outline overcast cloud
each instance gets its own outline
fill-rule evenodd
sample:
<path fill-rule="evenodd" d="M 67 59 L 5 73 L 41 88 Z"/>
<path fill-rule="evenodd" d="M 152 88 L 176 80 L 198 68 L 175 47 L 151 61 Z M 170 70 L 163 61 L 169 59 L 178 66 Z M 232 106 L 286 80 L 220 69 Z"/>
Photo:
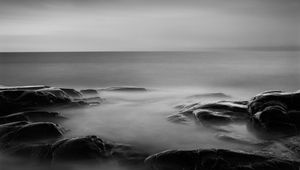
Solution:
<path fill-rule="evenodd" d="M 201 50 L 209 48 L 254 47 L 297 47 L 300 43 L 300 0 L 187 0 L 183 1 L 175 0 L 154 0 L 150 1 L 142 0 L 84 0 L 0 0 L 0 51 L 78 51 L 95 50 L 106 51 L 159 50 Z"/>

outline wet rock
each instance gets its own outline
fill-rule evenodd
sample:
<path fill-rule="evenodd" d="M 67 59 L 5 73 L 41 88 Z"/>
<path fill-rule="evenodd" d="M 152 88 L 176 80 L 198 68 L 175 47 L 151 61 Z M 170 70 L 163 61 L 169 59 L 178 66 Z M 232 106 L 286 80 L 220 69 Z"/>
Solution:
<path fill-rule="evenodd" d="M 0 125 L 0 140 L 2 144 L 6 146 L 18 144 L 24 142 L 34 142 L 46 140 L 57 139 L 61 137 L 63 133 L 62 129 L 57 125 L 53 123 L 45 122 L 41 122 L 33 123 L 27 122 L 21 121 L 23 122 L 17 122 Z"/>
<path fill-rule="evenodd" d="M 187 97 L 189 98 L 228 98 L 232 97 L 224 93 L 205 93 L 203 94 L 198 94 Z"/>
<path fill-rule="evenodd" d="M 300 92 L 289 93 L 285 93 L 280 91 L 269 91 L 258 95 L 251 99 L 248 105 L 248 109 L 249 113 L 253 115 L 248 124 L 248 128 L 260 137 L 265 137 L 269 138 L 271 137 L 275 138 L 294 135 L 299 133 L 300 115 L 299 116 L 300 110 Z"/>
<path fill-rule="evenodd" d="M 212 103 L 203 105 L 198 108 L 203 109 L 205 109 L 225 111 L 229 111 L 236 112 L 245 113 L 249 112 L 247 110 L 247 105 L 245 105 L 232 101 L 219 101 L 221 102 Z"/>
<path fill-rule="evenodd" d="M 79 99 L 83 98 L 82 94 L 80 92 L 73 89 L 67 88 L 59 88 L 66 93 L 66 94 L 74 99 Z"/>
<path fill-rule="evenodd" d="M 94 94 L 97 96 L 83 96 L 80 92 L 73 89 L 65 88 L 56 88 L 47 86 L 29 87 L 19 87 L 7 88 L 0 90 L 0 116 L 2 116 L 17 112 L 23 111 L 27 111 L 38 110 L 45 107 L 60 106 L 68 106 L 72 107 L 77 106 L 93 104 L 99 104 L 102 100 L 98 95 L 96 90 L 89 89 L 82 91 L 86 94 Z"/>
<path fill-rule="evenodd" d="M 180 118 L 182 120 L 185 118 L 196 120 L 196 122 L 200 122 L 207 125 L 211 124 L 212 125 L 224 125 L 232 123 L 236 123 L 245 122 L 249 119 L 249 115 L 247 111 L 247 105 L 244 104 L 247 102 L 225 101 L 220 101 L 220 102 L 205 104 L 202 105 L 198 103 L 190 104 L 192 105 L 183 106 L 181 107 L 181 111 L 177 114 L 172 116 L 172 118 Z M 179 121 L 175 121 L 172 119 L 168 119 L 174 122 L 181 122 Z M 180 119 L 174 119 L 178 120 Z"/>
<path fill-rule="evenodd" d="M 300 110 L 300 92 L 295 92 L 289 93 L 278 91 L 273 91 L 269 92 L 265 92 L 258 95 L 257 95 L 250 100 L 248 107 L 249 112 L 252 114 L 254 114 L 265 109 L 266 107 L 271 106 L 277 106 L 287 111 L 296 110 Z"/>
<path fill-rule="evenodd" d="M 2 115 L 6 115 L 15 112 L 29 110 L 33 108 L 38 108 L 50 106 L 68 104 L 72 102 L 71 98 L 66 95 L 63 91 L 55 90 L 47 91 L 49 90 L 26 91 L 28 90 L 10 90 L 8 91 L 1 91 L 0 94 L 0 112 Z"/>
<path fill-rule="evenodd" d="M 31 86 L 4 86 L 0 87 L 0 91 L 15 90 L 37 90 L 46 88 L 50 88 L 50 86 L 40 85 L 35 85 Z"/>
<path fill-rule="evenodd" d="M 224 115 L 223 115 L 219 112 L 210 111 L 210 110 L 199 109 L 199 110 L 194 111 L 194 114 L 197 120 L 203 123 L 205 123 L 217 125 L 225 125 L 231 123 L 233 121 L 230 116 Z"/>
<path fill-rule="evenodd" d="M 7 155 L 14 156 L 19 158 L 24 159 L 27 161 L 30 160 L 34 162 L 37 162 L 50 163 L 52 158 L 51 157 L 52 155 L 51 144 L 23 144 L 19 145 L 15 145 L 5 149 L 6 150 L 1 150 Z"/>
<path fill-rule="evenodd" d="M 80 90 L 80 91 L 83 95 L 90 96 L 98 96 L 99 95 L 97 90 L 93 89 L 82 89 L 84 90 Z"/>
<path fill-rule="evenodd" d="M 167 117 L 168 121 L 175 123 L 185 124 L 189 122 L 189 120 L 186 116 L 179 114 L 174 114 L 176 115 L 172 115 Z"/>
<path fill-rule="evenodd" d="M 117 161 L 121 163 L 125 163 L 142 164 L 144 159 L 149 155 L 135 150 L 129 146 L 111 143 L 112 142 L 105 141 L 98 137 L 94 136 L 87 136 L 83 137 L 76 138 L 66 139 L 56 142 L 52 147 L 52 163 L 59 162 L 67 162 L 80 161 L 84 162 L 86 161 L 91 162 L 95 162 L 100 163 L 106 161 L 113 160 Z"/>
<path fill-rule="evenodd" d="M 297 162 L 280 159 L 277 159 L 273 157 L 264 155 L 259 155 L 241 152 L 236 152 L 227 150 L 219 149 L 207 149 L 205 150 L 188 150 L 190 151 L 182 150 L 175 150 L 162 152 L 151 156 L 146 159 L 145 162 L 151 169 L 156 170 L 213 170 L 256 170 L 260 169 L 273 170 L 285 169 L 296 170 L 299 168 L 299 163 Z"/>
<path fill-rule="evenodd" d="M 148 90 L 145 88 L 140 87 L 128 86 L 123 86 L 121 87 L 110 87 L 102 89 L 100 90 L 105 91 L 112 91 L 127 92 L 144 92 Z"/>
<path fill-rule="evenodd" d="M 13 122 L 22 121 L 41 122 L 50 122 L 57 123 L 66 119 L 66 118 L 61 115 L 60 113 L 56 112 L 37 111 L 29 111 L 25 112 L 21 112 L 12 114 L 5 116 L 0 117 L 0 124 L 10 123 Z"/>
<path fill-rule="evenodd" d="M 95 137 L 85 137 L 83 138 L 77 138 L 65 139 L 58 142 L 53 145 L 53 161 L 66 161 L 91 160 L 95 160 L 106 159 L 110 156 L 110 152 L 106 151 L 109 150 L 110 146 L 105 143 L 102 139 Z"/>

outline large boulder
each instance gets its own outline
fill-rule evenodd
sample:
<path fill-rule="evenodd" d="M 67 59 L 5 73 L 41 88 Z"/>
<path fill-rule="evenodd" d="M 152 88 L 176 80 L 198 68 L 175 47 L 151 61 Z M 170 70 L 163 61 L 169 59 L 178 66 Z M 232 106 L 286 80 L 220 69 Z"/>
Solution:
<path fill-rule="evenodd" d="M 39 122 L 33 123 L 21 121 L 22 122 L 17 122 L 0 125 L 0 140 L 2 145 L 8 147 L 22 143 L 33 142 L 31 143 L 42 141 L 55 140 L 61 137 L 63 133 L 63 132 L 62 128 L 57 125 L 53 123 L 47 122 Z"/>
<path fill-rule="evenodd" d="M 127 145 L 117 144 L 110 142 L 104 140 L 96 136 L 87 136 L 85 137 L 81 137 L 66 139 L 57 142 L 52 145 L 52 163 L 81 161 L 82 162 L 95 162 L 99 163 L 107 161 L 116 161 L 120 163 L 133 164 L 142 164 L 144 159 L 149 155 L 139 151 L 138 151 L 132 147 Z"/>
<path fill-rule="evenodd" d="M 27 90 L 9 90 L 5 91 L 0 91 L 0 113 L 3 115 L 9 114 L 15 112 L 27 110 L 30 110 L 34 108 L 39 108 L 49 106 L 68 104 L 72 101 L 70 97 L 60 90 L 33 90 L 35 91 Z"/>
<path fill-rule="evenodd" d="M 284 136 L 290 136 L 299 133 L 300 121 L 300 92 L 289 93 L 278 91 L 270 91 L 259 94 L 251 99 L 248 105 L 248 110 L 252 117 L 248 124 L 248 128 L 256 134 L 261 137 L 267 137 L 276 138 Z"/>

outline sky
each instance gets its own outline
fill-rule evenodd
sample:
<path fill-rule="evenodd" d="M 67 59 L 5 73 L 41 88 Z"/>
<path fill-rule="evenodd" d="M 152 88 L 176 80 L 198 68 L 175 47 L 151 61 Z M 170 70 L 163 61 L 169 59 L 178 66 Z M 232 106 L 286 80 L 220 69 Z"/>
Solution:
<path fill-rule="evenodd" d="M 221 48 L 241 48 L 270 47 L 275 48 L 300 46 L 300 0 L 183 0 L 68 0 L 0 0 L 0 52 L 29 51 L 158 51 L 197 50 Z"/>

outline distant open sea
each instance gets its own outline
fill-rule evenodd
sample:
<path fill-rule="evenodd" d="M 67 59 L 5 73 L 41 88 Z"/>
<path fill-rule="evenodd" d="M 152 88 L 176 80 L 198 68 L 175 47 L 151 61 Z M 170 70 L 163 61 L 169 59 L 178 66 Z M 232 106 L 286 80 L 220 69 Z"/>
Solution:
<path fill-rule="evenodd" d="M 297 90 L 300 86 L 300 58 L 299 51 L 212 51 L 208 52 L 48 52 L 22 53 L 0 53 L 0 85 L 25 85 L 42 84 L 55 86 L 78 87 L 94 87 L 117 86 L 129 85 L 131 86 L 175 88 L 180 87 L 212 88 L 219 89 L 238 89 L 254 93 L 266 90 L 274 89 L 287 90 Z"/>

